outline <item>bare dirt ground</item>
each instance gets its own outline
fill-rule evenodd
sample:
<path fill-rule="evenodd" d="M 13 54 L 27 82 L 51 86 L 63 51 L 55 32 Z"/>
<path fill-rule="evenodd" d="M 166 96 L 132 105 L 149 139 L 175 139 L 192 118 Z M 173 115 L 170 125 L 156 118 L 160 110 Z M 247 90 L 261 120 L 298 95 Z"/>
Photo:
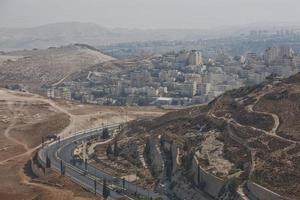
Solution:
<path fill-rule="evenodd" d="M 52 85 L 57 85 L 67 78 L 74 72 L 82 70 L 99 63 L 115 59 L 111 57 L 103 54 L 88 47 L 80 45 L 69 45 L 58 48 L 39 49 L 10 52 L 5 55 L 0 55 L 0 68 L 3 76 L 0 77 L 0 85 L 13 84 L 23 84 L 25 83 L 32 88 L 36 88 L 42 86 L 43 84 Z"/>
<path fill-rule="evenodd" d="M 239 105 L 244 105 L 247 111 L 253 115 L 264 115 L 271 119 L 272 123 L 261 123 L 264 124 L 269 124 L 268 127 L 260 127 L 258 123 L 251 125 L 253 122 L 251 118 L 247 119 L 246 123 L 242 123 L 237 119 L 231 118 L 231 115 L 227 114 L 217 117 L 210 112 L 209 115 L 213 118 L 226 121 L 228 133 L 229 137 L 241 145 L 246 149 L 251 152 L 251 158 L 249 174 L 249 179 L 286 197 L 294 198 L 299 196 L 300 187 L 299 186 L 299 143 L 298 139 L 299 135 L 298 129 L 299 123 L 297 116 L 299 116 L 299 93 L 296 89 L 300 87 L 296 85 L 290 85 L 280 84 L 278 85 L 266 84 L 257 91 L 251 92 L 242 99 L 236 97 Z M 234 101 L 230 103 L 234 106 Z M 256 116 L 254 119 L 259 120 Z"/>
<path fill-rule="evenodd" d="M 100 107 L 88 105 L 83 105 L 61 102 L 56 102 L 33 94 L 13 92 L 5 89 L 0 89 L 0 183 L 0 199 L 81 199 L 93 199 L 95 197 L 67 179 L 56 175 L 48 178 L 47 182 L 58 183 L 61 187 L 53 187 L 36 181 L 40 180 L 32 177 L 29 172 L 27 164 L 33 154 L 38 148 L 42 137 L 51 134 L 57 134 L 64 137 L 77 131 L 84 129 L 102 125 L 108 123 L 118 123 L 141 117 L 159 116 L 165 112 L 157 109 L 149 108 L 144 110 L 133 108 L 120 108 Z"/>
<path fill-rule="evenodd" d="M 221 178 L 226 177 L 237 177 L 243 184 L 245 180 L 250 180 L 259 184 L 285 197 L 293 199 L 299 199 L 300 189 L 300 162 L 299 125 L 300 73 L 294 83 L 287 82 L 278 83 L 269 81 L 263 84 L 251 87 L 246 87 L 227 92 L 204 107 L 196 107 L 169 113 L 161 117 L 147 121 L 137 121 L 128 126 L 123 132 L 126 137 L 130 137 L 139 138 L 144 144 L 148 141 L 139 136 L 150 134 L 152 138 L 161 134 L 166 139 L 175 143 L 181 150 L 181 154 L 182 162 L 181 169 L 189 169 L 190 163 L 185 160 L 198 151 L 203 154 L 200 158 L 201 167 L 216 175 Z M 213 136 L 210 131 L 220 132 L 220 134 Z M 238 192 L 243 195 L 243 193 L 241 184 Z M 133 146 L 131 142 L 128 142 L 128 146 Z M 209 137 L 203 134 L 208 133 Z"/>

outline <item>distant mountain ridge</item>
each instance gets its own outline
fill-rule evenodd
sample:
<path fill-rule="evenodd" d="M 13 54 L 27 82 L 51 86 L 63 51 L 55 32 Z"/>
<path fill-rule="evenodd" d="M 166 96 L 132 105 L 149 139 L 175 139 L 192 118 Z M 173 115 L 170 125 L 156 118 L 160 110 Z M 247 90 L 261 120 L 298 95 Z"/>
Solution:
<path fill-rule="evenodd" d="M 0 28 L 0 50 L 5 51 L 9 51 L 19 49 L 46 48 L 52 46 L 57 46 L 66 45 L 72 43 L 83 43 L 95 46 L 106 45 L 123 42 L 143 41 L 152 40 L 166 40 L 185 39 L 192 38 L 199 33 L 199 30 L 193 30 L 189 31 L 185 30 L 150 30 L 128 29 L 124 29 L 120 28 L 112 29 L 102 27 L 96 24 L 88 23 L 71 22 L 67 23 L 61 23 L 51 24 L 30 28 Z"/>
<path fill-rule="evenodd" d="M 296 24 L 294 25 L 284 23 L 282 24 L 278 23 L 276 26 L 261 24 L 253 24 L 241 26 L 221 27 L 210 29 L 137 29 L 115 28 L 106 28 L 93 23 L 71 22 L 66 22 L 62 23 L 49 24 L 30 28 L 0 28 L 0 51 L 8 51 L 24 49 L 43 48 L 47 48 L 52 46 L 57 47 L 63 45 L 78 43 L 88 44 L 94 46 L 98 46 L 109 45 L 117 43 L 153 41 L 172 41 L 176 40 L 183 41 L 192 41 L 202 39 L 216 38 L 244 34 L 254 29 L 268 29 L 270 30 L 275 28 L 279 29 L 282 27 L 290 27 L 299 28 L 300 26 Z"/>
<path fill-rule="evenodd" d="M 93 23 L 71 22 L 63 22 L 43 25 L 30 28 L 0 28 L 0 51 L 10 51 L 14 50 L 39 48 L 57 47 L 64 45 L 79 43 L 88 44 L 94 46 L 101 46 L 119 43 L 135 42 L 154 41 L 193 41 L 203 39 L 238 36 L 238 35 L 247 33 L 251 30 L 277 30 L 294 28 L 300 31 L 300 27 L 299 23 L 270 23 L 252 24 L 240 26 L 225 26 L 209 29 L 137 29 L 115 28 L 107 28 Z"/>

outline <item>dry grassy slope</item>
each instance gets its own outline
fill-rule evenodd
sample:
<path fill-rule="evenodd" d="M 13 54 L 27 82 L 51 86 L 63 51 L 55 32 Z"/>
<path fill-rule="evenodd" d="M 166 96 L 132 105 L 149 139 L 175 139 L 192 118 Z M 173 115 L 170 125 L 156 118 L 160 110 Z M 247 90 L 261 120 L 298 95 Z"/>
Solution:
<path fill-rule="evenodd" d="M 216 138 L 224 144 L 222 158 L 233 164 L 229 174 L 242 170 L 241 179 L 250 179 L 282 195 L 297 199 L 300 195 L 300 134 L 299 129 L 300 124 L 299 120 L 300 114 L 300 73 L 294 76 L 277 83 L 270 80 L 253 87 L 246 87 L 228 92 L 213 101 L 206 106 L 196 107 L 169 113 L 153 120 L 147 121 L 141 121 L 132 123 L 128 130 L 124 130 L 127 136 L 134 136 L 142 140 L 146 139 L 142 135 L 149 134 L 156 138 L 160 134 L 169 137 L 174 141 L 182 146 L 187 144 L 195 151 L 202 151 L 208 134 L 212 131 L 222 133 Z M 220 172 L 215 172 L 218 166 L 213 166 L 221 158 L 209 158 L 207 163 L 206 154 L 199 160 L 207 170 L 213 169 L 211 172 L 224 178 L 224 173 Z M 208 155 L 208 157 L 215 157 L 215 148 Z M 203 136 L 196 135 L 200 132 L 201 129 Z"/>
<path fill-rule="evenodd" d="M 144 66 L 145 64 L 149 64 L 149 60 L 146 58 L 133 58 L 135 59 L 131 59 L 113 60 L 108 62 L 100 63 L 77 72 L 73 73 L 70 77 L 71 80 L 80 82 L 81 81 L 86 81 L 88 76 L 89 72 L 112 73 L 113 73 L 117 75 L 122 76 L 123 74 L 130 73 L 129 71 L 140 68 L 140 66 Z"/>
<path fill-rule="evenodd" d="M 47 181 L 53 183 L 57 183 L 63 187 L 52 187 L 46 184 L 37 183 L 40 179 L 32 179 L 26 175 L 31 175 L 29 168 L 28 161 L 41 142 L 42 136 L 55 133 L 64 137 L 69 134 L 84 129 L 101 126 L 108 123 L 120 123 L 137 118 L 159 116 L 165 111 L 153 108 L 117 107 L 102 107 L 94 105 L 84 105 L 63 101 L 55 101 L 33 94 L 0 89 L 0 185 L 0 199 L 14 200 L 17 199 L 56 199 L 60 200 L 71 199 L 76 199 L 80 200 L 87 199 L 95 199 L 93 195 L 84 190 L 79 186 L 67 179 L 54 174 L 49 177 L 45 177 L 42 181 Z"/>
<path fill-rule="evenodd" d="M 45 84 L 47 85 L 56 83 L 65 77 L 77 71 L 82 70 L 99 63 L 111 60 L 114 58 L 103 54 L 90 46 L 77 44 L 75 45 L 64 46 L 59 48 L 51 48 L 40 50 L 28 50 L 12 52 L 8 53 L 5 55 L 0 56 L 0 85 L 11 84 L 25 84 L 34 87 L 39 87 Z"/>

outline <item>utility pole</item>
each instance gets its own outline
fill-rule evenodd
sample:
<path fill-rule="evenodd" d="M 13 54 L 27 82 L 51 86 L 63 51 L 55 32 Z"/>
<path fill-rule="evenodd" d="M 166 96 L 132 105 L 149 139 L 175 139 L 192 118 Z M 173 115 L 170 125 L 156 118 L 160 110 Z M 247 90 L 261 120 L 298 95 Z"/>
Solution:
<path fill-rule="evenodd" d="M 135 195 L 137 195 L 137 167 L 135 165 L 135 172 L 136 176 L 135 179 L 136 177 L 135 182 Z"/>
<path fill-rule="evenodd" d="M 103 181 L 103 185 L 102 196 L 105 198 L 103 199 L 108 199 L 106 198 L 110 195 L 110 191 L 107 185 L 107 182 L 105 177 Z"/>
<path fill-rule="evenodd" d="M 87 172 L 87 159 L 85 159 L 85 169 Z"/>
<path fill-rule="evenodd" d="M 123 185 L 122 183 L 123 189 L 124 192 L 125 188 L 125 178 L 123 178 L 122 181 Z"/>
<path fill-rule="evenodd" d="M 48 155 L 47 154 L 46 161 L 46 168 L 50 168 L 51 166 L 51 161 Z"/>
<path fill-rule="evenodd" d="M 94 183 L 94 194 L 97 195 L 97 190 L 96 192 L 97 188 L 97 182 L 95 178 Z"/>
<path fill-rule="evenodd" d="M 85 140 L 83 143 L 83 150 L 82 148 L 83 153 L 83 157 L 84 161 L 85 169 L 87 172 L 87 158 L 88 160 L 87 152 L 87 148 Z"/>
<path fill-rule="evenodd" d="M 42 149 L 44 146 L 44 137 L 42 135 Z"/>
<path fill-rule="evenodd" d="M 65 167 L 63 165 L 63 161 L 61 160 L 60 162 L 61 174 L 62 175 L 66 174 L 65 173 Z"/>

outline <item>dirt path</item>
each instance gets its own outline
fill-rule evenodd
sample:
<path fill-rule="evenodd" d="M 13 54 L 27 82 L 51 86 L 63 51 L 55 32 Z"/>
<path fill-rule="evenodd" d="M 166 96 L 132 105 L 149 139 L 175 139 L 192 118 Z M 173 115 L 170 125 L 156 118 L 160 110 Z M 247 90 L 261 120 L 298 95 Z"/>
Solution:
<path fill-rule="evenodd" d="M 269 93 L 269 89 L 273 88 L 272 87 L 271 85 L 267 85 L 262 91 L 266 89 L 267 89 L 267 91 L 263 92 L 256 97 L 256 101 L 251 105 L 247 106 L 246 109 L 250 112 L 259 114 L 263 114 L 272 116 L 272 117 L 274 121 L 274 125 L 271 131 L 267 131 L 253 127 L 251 127 L 252 129 L 260 131 L 268 135 L 284 141 L 289 142 L 293 144 L 300 144 L 300 142 L 299 142 L 282 137 L 276 134 L 276 132 L 280 125 L 280 121 L 278 116 L 276 114 L 267 112 L 256 111 L 253 109 L 256 104 L 260 101 L 260 99 Z M 239 126 L 243 126 L 242 125 L 236 122 Z"/>
<path fill-rule="evenodd" d="M 17 109 L 13 108 L 11 104 L 9 103 L 7 103 L 8 110 L 12 112 L 13 113 L 13 117 L 12 121 L 6 130 L 5 129 L 4 135 L 8 140 L 12 141 L 12 142 L 22 146 L 26 151 L 26 152 L 30 150 L 30 149 L 27 144 L 23 142 L 16 139 L 10 135 L 10 132 L 12 128 L 14 128 L 17 122 L 18 117 L 17 113 Z M 22 105 L 24 104 L 20 104 L 20 107 L 24 106 Z"/>
<path fill-rule="evenodd" d="M 251 164 L 249 173 L 248 177 L 250 178 L 254 172 L 256 167 L 256 153 L 255 149 L 251 148 L 247 145 L 247 142 L 243 139 L 239 137 L 233 132 L 229 126 L 230 124 L 235 125 L 239 127 L 245 127 L 250 128 L 253 130 L 261 132 L 267 135 L 290 143 L 290 145 L 284 149 L 289 149 L 294 147 L 299 144 L 300 144 L 300 142 L 288 139 L 280 136 L 276 134 L 276 132 L 280 126 L 280 122 L 279 118 L 276 114 L 267 112 L 256 111 L 253 109 L 255 105 L 259 102 L 261 98 L 268 94 L 270 90 L 272 87 L 272 85 L 267 85 L 258 93 L 256 93 L 248 97 L 252 97 L 256 98 L 255 102 L 252 104 L 245 107 L 248 112 L 250 112 L 260 114 L 269 115 L 273 117 L 274 123 L 273 127 L 270 131 L 266 131 L 252 126 L 246 126 L 239 123 L 234 119 L 230 117 L 228 118 L 227 116 L 223 117 L 218 117 L 213 114 L 210 110 L 207 115 L 210 117 L 217 119 L 226 121 L 227 125 L 228 131 L 230 138 L 234 140 L 245 147 L 245 148 L 249 150 L 251 154 Z M 243 183 L 239 185 L 238 190 L 238 192 L 243 199 L 248 199 L 243 190 L 243 185 L 245 184 L 245 180 Z M 239 101 L 241 100 L 237 99 L 235 99 Z"/>
<path fill-rule="evenodd" d="M 228 122 L 233 122 L 237 125 L 241 127 L 247 127 L 253 129 L 253 130 L 263 132 L 263 133 L 272 137 L 276 137 L 278 139 L 294 144 L 300 144 L 300 142 L 299 142 L 282 137 L 276 134 L 276 132 L 279 126 L 280 126 L 280 122 L 279 118 L 276 114 L 267 112 L 262 112 L 253 110 L 253 107 L 258 103 L 260 99 L 269 93 L 269 89 L 273 88 L 272 87 L 271 85 L 268 85 L 263 88 L 261 94 L 257 93 L 250 96 L 248 97 L 255 97 L 256 99 L 256 101 L 252 104 L 247 106 L 246 109 L 248 111 L 253 113 L 271 115 L 274 120 L 274 125 L 271 131 L 266 131 L 255 127 L 249 126 L 245 126 L 237 122 L 235 119 L 231 118 L 230 119 L 223 117 L 216 117 L 214 114 L 210 113 L 209 115 L 215 118 L 217 118 L 225 120 Z"/>
<path fill-rule="evenodd" d="M 232 130 L 229 128 L 229 124 L 237 125 L 237 126 L 246 128 L 250 128 L 253 130 L 258 131 L 275 138 L 291 143 L 291 145 L 299 144 L 299 142 L 288 139 L 280 136 L 276 134 L 276 132 L 280 124 L 279 117 L 273 113 L 254 111 L 253 108 L 259 101 L 262 97 L 268 94 L 269 89 L 273 87 L 269 85 L 268 85 L 262 90 L 261 94 L 257 94 L 251 96 L 256 97 L 256 101 L 252 104 L 246 107 L 247 111 L 254 113 L 271 115 L 273 117 L 274 121 L 274 125 L 271 131 L 266 131 L 255 127 L 242 125 L 235 120 L 236 119 L 224 117 L 219 117 L 215 116 L 212 112 L 209 112 L 208 115 L 209 116 L 213 118 L 224 120 L 228 125 L 228 130 L 230 137 L 236 141 L 237 142 L 246 147 L 251 153 L 251 169 L 249 175 L 253 175 L 252 174 L 255 169 L 255 156 L 256 152 L 251 148 L 247 145 L 245 141 L 234 134 Z M 266 90 L 268 91 L 263 91 Z"/>
<path fill-rule="evenodd" d="M 58 86 L 59 85 L 67 79 L 71 74 L 67 74 L 67 75 L 62 78 L 62 79 L 57 82 L 53 84 L 52 83 L 52 87 Z"/>
<path fill-rule="evenodd" d="M 36 101 L 40 101 L 48 104 L 55 109 L 69 116 L 70 118 L 70 123 L 63 131 L 58 134 L 60 136 L 65 136 L 69 134 L 73 128 L 74 128 L 76 119 L 80 117 L 72 114 L 66 109 L 60 106 L 50 99 L 46 99 L 40 96 L 34 94 L 30 94 L 30 96 L 21 96 L 17 94 L 14 94 L 15 92 L 4 90 L 0 90 L 0 95 L 2 98 L 0 99 L 11 101 L 28 101 L 32 102 Z"/>
<path fill-rule="evenodd" d="M 267 92 L 264 92 L 256 97 L 256 101 L 253 104 L 246 107 L 246 110 L 249 112 L 261 114 L 267 115 L 271 115 L 274 121 L 274 125 L 271 131 L 270 132 L 271 134 L 276 135 L 276 132 L 280 124 L 280 122 L 279 118 L 276 114 L 267 112 L 256 111 L 253 109 L 255 105 L 259 102 L 261 98 L 268 94 L 268 90 Z M 273 87 L 270 85 L 265 88 L 270 89 Z"/>
<path fill-rule="evenodd" d="M 250 105 L 246 107 L 246 110 L 249 112 L 261 114 L 267 115 L 271 115 L 274 121 L 274 125 L 271 131 L 269 131 L 271 134 L 276 135 L 276 131 L 277 131 L 280 124 L 280 122 L 279 117 L 275 114 L 267 112 L 258 111 L 254 111 L 253 108 L 256 105 Z"/>
<path fill-rule="evenodd" d="M 0 100 L 5 100 L 9 103 L 7 103 L 9 111 L 13 113 L 12 119 L 9 125 L 4 132 L 4 136 L 10 141 L 14 143 L 23 147 L 25 152 L 11 157 L 4 160 L 0 161 L 0 165 L 4 165 L 12 162 L 10 161 L 21 162 L 26 162 L 31 156 L 41 145 L 39 145 L 33 148 L 29 148 L 27 144 L 23 142 L 18 140 L 10 135 L 10 131 L 16 126 L 18 117 L 18 109 L 22 108 L 22 103 L 20 105 L 20 107 L 17 107 L 10 102 L 20 101 L 20 102 L 34 102 L 38 101 L 46 103 L 56 110 L 65 114 L 70 117 L 70 122 L 68 126 L 64 130 L 59 133 L 60 136 L 64 136 L 70 133 L 74 128 L 76 123 L 77 117 L 68 112 L 65 108 L 59 106 L 54 102 L 52 100 L 43 98 L 37 95 L 31 95 L 21 96 L 10 91 L 4 90 L 0 90 Z M 56 199 L 60 200 L 69 199 L 74 199 L 74 196 L 73 192 L 69 190 L 59 189 L 39 183 L 35 183 L 31 182 L 31 178 L 26 175 L 23 168 L 21 166 L 17 175 L 21 178 L 20 183 L 27 185 L 31 187 L 37 187 L 45 190 L 50 193 L 51 199 Z M 80 198 L 75 198 L 76 199 Z"/>
<path fill-rule="evenodd" d="M 49 192 L 51 199 L 81 199 L 73 196 L 73 192 L 69 190 L 55 188 L 39 183 L 31 182 L 31 178 L 26 175 L 23 168 L 24 164 L 29 160 L 32 155 L 41 145 L 31 148 L 27 144 L 22 142 L 10 135 L 11 130 L 17 126 L 18 126 L 18 114 L 19 114 L 17 105 L 24 103 L 24 105 L 38 102 L 48 104 L 51 108 L 57 112 L 62 113 L 69 116 L 69 123 L 58 135 L 62 137 L 62 138 L 68 136 L 73 132 L 78 131 L 86 128 L 94 122 L 90 119 L 94 119 L 95 114 L 94 112 L 88 113 L 84 115 L 78 114 L 79 115 L 73 114 L 67 109 L 72 109 L 65 105 L 61 105 L 50 99 L 47 99 L 35 94 L 21 93 L 7 90 L 3 89 L 0 89 L 0 100 L 10 102 L 9 109 L 13 114 L 9 125 L 4 132 L 4 136 L 10 141 L 17 145 L 24 147 L 24 152 L 20 154 L 16 155 L 12 155 L 11 157 L 4 160 L 0 161 L 0 165 L 13 165 L 17 162 L 20 165 L 18 174 L 15 175 L 21 178 L 21 183 L 27 185 L 31 187 L 38 187 Z M 116 112 L 112 111 L 113 115 L 109 116 L 109 120 L 125 121 L 121 113 Z M 100 119 L 99 123 L 103 122 L 104 119 Z M 114 119 L 114 115 L 116 115 L 118 119 Z M 152 114 L 157 114 L 154 110 Z"/>
<path fill-rule="evenodd" d="M 232 130 L 229 125 L 231 124 L 236 125 L 240 127 L 247 127 L 257 131 L 259 131 L 276 138 L 290 142 L 294 143 L 296 141 L 289 140 L 285 138 L 283 138 L 277 135 L 276 132 L 280 124 L 280 122 L 278 116 L 272 113 L 255 111 L 254 112 L 253 108 L 259 101 L 261 98 L 267 94 L 267 92 L 263 92 L 257 96 L 257 94 L 253 96 L 254 98 L 255 96 L 256 100 L 253 104 L 246 107 L 246 110 L 249 112 L 261 114 L 271 115 L 273 117 L 274 121 L 274 125 L 271 131 L 266 131 L 255 127 L 245 126 L 237 122 L 235 119 L 231 118 L 223 117 L 219 117 L 215 116 L 212 112 L 208 112 L 208 116 L 212 117 L 213 118 L 220 119 L 226 121 L 227 125 L 227 129 L 230 137 L 232 139 L 243 146 L 249 151 L 250 151 L 251 157 L 251 164 L 248 176 L 248 178 L 250 178 L 254 172 L 256 167 L 256 150 L 248 146 L 246 141 L 234 134 Z M 245 181 L 243 183 L 238 186 L 238 192 L 241 197 L 245 200 L 250 199 L 245 194 L 243 190 L 244 185 Z M 270 86 L 267 86 L 266 89 L 270 89 Z"/>
<path fill-rule="evenodd" d="M 74 128 L 76 119 L 73 119 L 78 118 L 67 111 L 67 110 L 59 106 L 54 102 L 52 100 L 43 98 L 38 96 L 39 95 L 23 96 L 19 96 L 17 93 L 15 96 L 14 92 L 9 91 L 5 90 L 0 90 L 0 93 L 1 99 L 8 101 L 7 106 L 8 104 L 8 109 L 13 113 L 13 117 L 12 121 L 6 130 L 5 129 L 4 135 L 7 139 L 18 145 L 20 145 L 24 148 L 25 152 L 24 153 L 13 156 L 0 162 L 0 164 L 3 164 L 9 161 L 25 156 L 31 155 L 34 151 L 40 147 L 40 145 L 37 146 L 32 148 L 29 148 L 27 144 L 23 142 L 16 139 L 9 134 L 12 128 L 16 125 L 17 119 L 17 108 L 13 107 L 10 102 L 20 101 L 23 102 L 32 102 L 41 101 L 48 104 L 56 110 L 68 115 L 70 118 L 70 122 L 68 126 L 61 132 L 57 135 L 61 136 L 65 136 L 70 133 L 73 128 Z M 22 107 L 22 102 L 20 106 Z"/>
<path fill-rule="evenodd" d="M 4 132 L 4 136 L 9 140 L 14 143 L 23 147 L 25 151 L 24 153 L 16 155 L 4 160 L 0 161 L 0 165 L 1 165 L 7 162 L 15 159 L 18 158 L 22 157 L 26 155 L 30 155 L 36 148 L 34 148 L 30 149 L 27 144 L 23 142 L 16 139 L 10 135 L 10 132 L 12 128 L 14 128 L 17 122 L 17 118 L 18 118 L 16 111 L 17 110 L 13 108 L 9 102 L 7 105 L 7 106 L 10 112 L 11 111 L 13 113 L 13 117 L 12 120 L 7 128 Z M 22 107 L 22 104 L 21 105 Z"/>

